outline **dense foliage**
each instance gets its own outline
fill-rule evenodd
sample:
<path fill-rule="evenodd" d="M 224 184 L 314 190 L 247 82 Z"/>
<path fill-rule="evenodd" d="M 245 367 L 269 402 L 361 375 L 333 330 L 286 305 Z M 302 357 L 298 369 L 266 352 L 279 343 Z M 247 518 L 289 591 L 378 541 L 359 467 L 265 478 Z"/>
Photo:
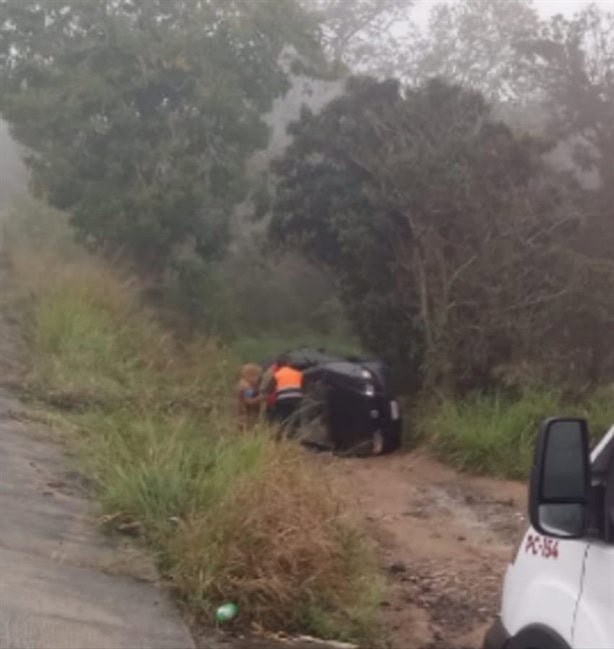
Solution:
<path fill-rule="evenodd" d="M 69 211 L 80 235 L 91 245 L 126 257 L 167 293 L 166 301 L 198 325 L 227 336 L 294 335 L 302 330 L 326 335 L 345 331 L 338 297 L 362 343 L 394 363 L 408 386 L 457 390 L 542 379 L 589 387 L 614 375 L 614 354 L 607 344 L 614 326 L 614 158 L 614 16 L 588 6 L 572 18 L 541 19 L 531 1 L 434 3 L 428 28 L 419 34 L 411 19 L 412 0 L 261 0 L 65 0 L 0 0 L 0 110 L 18 141 L 26 147 L 34 187 L 55 206 Z M 286 140 L 271 143 L 267 115 L 283 115 L 279 102 L 290 87 L 308 86 L 315 75 L 344 75 L 368 71 L 374 76 L 350 77 L 345 92 L 316 115 L 306 109 L 289 131 L 294 140 L 275 167 L 276 181 L 267 181 L 271 152 L 283 150 Z M 286 254 L 283 262 L 255 240 L 249 216 L 270 218 L 270 204 L 275 205 L 268 233 Z M 254 151 L 269 146 L 268 153 L 253 165 L 257 178 L 248 174 Z M 307 255 L 319 268 L 309 270 L 295 252 Z"/>
<path fill-rule="evenodd" d="M 320 62 L 314 24 L 289 0 L 197 0 L 66 0 L 4 0 L 0 5 L 0 82 L 3 86 L 0 107 L 16 138 L 28 148 L 34 186 L 57 208 L 70 210 L 75 225 L 89 243 L 126 251 L 141 267 L 154 274 L 163 270 L 175 248 L 186 245 L 208 258 L 222 251 L 228 238 L 229 211 L 245 192 L 244 164 L 250 155 L 268 142 L 268 130 L 261 117 L 288 88 L 290 64 Z"/>
<path fill-rule="evenodd" d="M 317 116 L 305 111 L 292 129 L 294 141 L 276 167 L 280 182 L 271 233 L 281 244 L 297 246 L 318 263 L 325 264 L 339 279 L 352 319 L 371 348 L 394 362 L 414 388 L 423 385 L 451 390 L 493 385 L 503 367 L 541 360 L 563 373 L 581 358 L 600 358 L 603 364 L 574 379 L 600 379 L 607 370 L 600 336 L 568 337 L 573 327 L 612 325 L 614 287 L 611 262 L 597 268 L 576 247 L 590 223 L 583 225 L 573 180 L 548 170 L 541 156 L 545 148 L 538 140 L 516 136 L 508 127 L 491 119 L 488 106 L 479 94 L 437 81 L 403 92 L 395 82 L 356 77 L 348 82 L 346 94 L 332 102 Z"/>

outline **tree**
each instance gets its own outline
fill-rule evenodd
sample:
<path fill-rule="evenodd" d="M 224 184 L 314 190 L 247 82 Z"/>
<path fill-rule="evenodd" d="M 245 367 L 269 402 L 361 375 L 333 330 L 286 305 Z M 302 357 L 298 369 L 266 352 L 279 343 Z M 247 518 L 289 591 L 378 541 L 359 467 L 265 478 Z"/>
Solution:
<path fill-rule="evenodd" d="M 524 73 L 531 78 L 532 83 L 541 93 L 551 118 L 550 134 L 556 141 L 569 143 L 573 149 L 573 159 L 579 168 L 598 173 L 601 188 L 606 193 L 604 202 L 610 206 L 610 215 L 614 200 L 614 13 L 601 12 L 596 6 L 589 6 L 570 20 L 558 15 L 517 45 Z"/>
<path fill-rule="evenodd" d="M 533 35 L 518 43 L 519 65 L 541 95 L 550 119 L 547 126 L 547 134 L 578 169 L 591 174 L 598 180 L 591 186 L 585 185 L 577 198 L 583 218 L 573 241 L 573 255 L 569 260 L 578 270 L 576 277 L 576 305 L 571 304 L 561 318 L 567 331 L 567 339 L 586 353 L 575 360 L 575 366 L 588 365 L 587 371 L 594 383 L 614 366 L 614 354 L 608 341 L 614 328 L 614 300 L 612 286 L 614 271 L 614 13 L 602 12 L 595 6 L 589 6 L 569 20 L 559 15 L 541 26 Z M 577 311 L 579 302 L 584 304 L 584 313 L 580 317 Z"/>
<path fill-rule="evenodd" d="M 517 53 L 515 42 L 535 32 L 539 21 L 531 0 L 506 0 L 502 2 L 485 2 L 481 0 L 465 0 L 458 2 L 435 4 L 431 11 L 428 31 L 423 37 L 409 68 L 403 71 L 414 82 L 438 76 L 479 91 L 490 100 L 507 101 L 524 101 L 529 90 L 525 79 L 514 64 Z"/>
<path fill-rule="evenodd" d="M 350 3 L 346 0 L 301 0 L 306 10 L 314 11 L 320 22 L 323 46 L 330 60 L 337 65 L 355 72 L 388 75 L 394 72 L 389 65 L 396 53 L 416 36 L 409 14 L 416 0 L 354 0 Z"/>
<path fill-rule="evenodd" d="M 405 83 L 417 84 L 436 76 L 479 90 L 489 99 L 506 100 L 524 100 L 528 87 L 515 62 L 517 54 L 514 43 L 537 31 L 539 20 L 531 0 L 509 0 L 494 2 L 479 0 L 462 0 L 432 3 L 427 30 L 420 30 L 413 20 L 412 11 L 416 0 L 302 0 L 305 8 L 314 8 L 321 21 L 322 36 L 326 51 L 330 59 L 343 65 L 353 73 L 368 74 L 381 78 L 392 77 L 401 79 Z"/>
<path fill-rule="evenodd" d="M 335 274 L 348 310 L 368 346 L 401 368 L 412 388 L 422 385 L 448 390 L 490 386 L 496 379 L 496 368 L 517 358 L 540 353 L 540 346 L 555 347 L 558 339 L 545 335 L 552 329 L 551 309 L 562 306 L 572 287 L 567 254 L 569 237 L 578 228 L 579 216 L 566 192 L 572 181 L 550 173 L 541 160 L 543 145 L 537 140 L 516 137 L 508 127 L 491 119 L 489 108 L 480 94 L 438 81 L 401 93 L 398 82 L 356 78 L 348 81 L 347 92 L 316 116 L 306 110 L 292 129 L 295 140 L 277 165 L 278 185 L 271 235 L 280 245 L 297 247 Z"/>
<path fill-rule="evenodd" d="M 0 109 L 17 140 L 28 148 L 34 187 L 56 207 L 71 210 L 74 225 L 91 245 L 125 250 L 142 268 L 157 275 L 178 247 L 188 246 L 207 258 L 222 251 L 228 236 L 227 224 L 230 207 L 244 195 L 244 164 L 253 151 L 267 143 L 268 131 L 261 117 L 271 108 L 273 99 L 287 91 L 290 64 L 322 64 L 315 24 L 289 0 L 114 0 L 1 0 L 0 5 Z"/>

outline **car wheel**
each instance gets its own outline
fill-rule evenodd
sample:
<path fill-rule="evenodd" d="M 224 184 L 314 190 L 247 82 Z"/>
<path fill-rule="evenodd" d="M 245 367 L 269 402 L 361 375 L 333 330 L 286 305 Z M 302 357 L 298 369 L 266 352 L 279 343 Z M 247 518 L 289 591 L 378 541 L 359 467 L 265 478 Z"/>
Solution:
<path fill-rule="evenodd" d="M 402 440 L 401 431 L 393 431 L 383 436 L 383 448 L 382 453 L 386 454 L 391 453 L 397 450 L 401 447 Z"/>

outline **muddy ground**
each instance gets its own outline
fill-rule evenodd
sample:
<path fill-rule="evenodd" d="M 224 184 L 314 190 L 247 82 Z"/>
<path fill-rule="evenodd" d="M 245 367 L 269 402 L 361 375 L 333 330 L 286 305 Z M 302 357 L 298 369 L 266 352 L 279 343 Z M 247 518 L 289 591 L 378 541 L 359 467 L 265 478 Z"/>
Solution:
<path fill-rule="evenodd" d="M 526 486 L 520 483 L 461 475 L 419 452 L 378 458 L 333 460 L 330 464 L 331 474 L 339 489 L 349 496 L 366 520 L 367 528 L 376 541 L 383 568 L 390 580 L 390 592 L 381 605 L 380 616 L 387 633 L 384 644 L 392 649 L 436 649 L 450 647 L 473 649 L 481 646 L 484 633 L 498 611 L 503 573 L 516 543 L 526 526 Z"/>
<path fill-rule="evenodd" d="M 485 632 L 498 611 L 503 574 L 514 548 L 526 526 L 526 486 L 519 483 L 462 475 L 419 452 L 377 458 L 337 459 L 321 455 L 335 489 L 345 496 L 365 525 L 374 543 L 389 585 L 378 612 L 384 634 L 378 646 L 390 649 L 479 649 Z M 235 638 L 227 649 L 316 649 L 322 645 L 265 639 L 247 638 L 242 641 Z M 198 645 L 202 649 L 210 649 L 210 637 L 203 637 Z"/>

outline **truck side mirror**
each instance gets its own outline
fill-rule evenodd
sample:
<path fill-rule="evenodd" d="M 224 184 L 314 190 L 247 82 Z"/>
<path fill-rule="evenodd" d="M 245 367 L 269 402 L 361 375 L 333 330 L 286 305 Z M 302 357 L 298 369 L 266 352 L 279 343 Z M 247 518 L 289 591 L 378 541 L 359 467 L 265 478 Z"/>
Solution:
<path fill-rule="evenodd" d="M 544 421 L 539 429 L 531 475 L 529 494 L 529 515 L 532 526 L 539 532 L 547 536 L 570 539 L 582 537 L 586 529 L 589 492 L 590 488 L 589 442 L 586 419 L 551 418 Z"/>

